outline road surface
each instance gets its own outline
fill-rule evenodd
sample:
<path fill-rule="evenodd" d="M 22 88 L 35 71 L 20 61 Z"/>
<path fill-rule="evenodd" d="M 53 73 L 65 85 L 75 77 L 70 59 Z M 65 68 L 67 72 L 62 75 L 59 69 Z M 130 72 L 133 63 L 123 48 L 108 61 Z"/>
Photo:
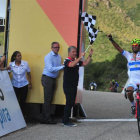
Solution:
<path fill-rule="evenodd" d="M 31 125 L 32 124 L 28 124 L 28 127 L 18 131 L 10 134 L 1 138 L 1 140 L 140 140 L 140 136 L 138 134 L 137 124 L 134 118 L 135 117 L 130 114 L 130 103 L 125 99 L 124 98 L 122 94 L 118 93 L 96 92 L 84 91 L 83 94 L 83 102 L 82 104 L 84 108 L 87 115 L 87 120 L 83 120 L 79 122 L 77 127 L 64 127 L 60 121 L 57 125 L 49 125 L 36 123 Z M 116 121 L 113 120 L 115 119 Z"/>

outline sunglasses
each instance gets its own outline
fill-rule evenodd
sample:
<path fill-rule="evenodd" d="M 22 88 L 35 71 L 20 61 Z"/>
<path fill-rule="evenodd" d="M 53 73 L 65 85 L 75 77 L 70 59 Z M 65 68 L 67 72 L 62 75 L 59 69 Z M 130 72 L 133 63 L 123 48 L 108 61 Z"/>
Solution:
<path fill-rule="evenodd" d="M 61 48 L 59 47 L 51 47 L 55 49 Z"/>
<path fill-rule="evenodd" d="M 140 45 L 136 44 L 132 44 L 132 47 L 138 47 Z"/>

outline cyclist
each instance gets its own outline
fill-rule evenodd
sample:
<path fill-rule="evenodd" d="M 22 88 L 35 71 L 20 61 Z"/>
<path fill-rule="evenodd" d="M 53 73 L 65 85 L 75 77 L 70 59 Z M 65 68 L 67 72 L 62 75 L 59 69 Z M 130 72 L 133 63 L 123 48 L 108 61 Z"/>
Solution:
<path fill-rule="evenodd" d="M 96 90 L 97 86 L 97 84 L 93 81 L 92 81 L 89 86 L 90 88 L 90 90 Z"/>
<path fill-rule="evenodd" d="M 108 37 L 111 42 L 116 49 L 126 58 L 128 62 L 127 66 L 128 68 L 129 84 L 127 88 L 127 94 L 128 98 L 131 103 L 131 108 L 132 114 L 135 114 L 135 103 L 133 95 L 134 90 L 138 89 L 137 88 L 137 84 L 140 84 L 140 39 L 134 39 L 131 41 L 132 47 L 132 53 L 129 52 L 124 50 L 113 40 L 112 35 L 108 35 Z"/>
<path fill-rule="evenodd" d="M 119 84 L 113 79 L 110 83 L 110 88 L 111 92 L 117 92 L 117 91 Z"/>

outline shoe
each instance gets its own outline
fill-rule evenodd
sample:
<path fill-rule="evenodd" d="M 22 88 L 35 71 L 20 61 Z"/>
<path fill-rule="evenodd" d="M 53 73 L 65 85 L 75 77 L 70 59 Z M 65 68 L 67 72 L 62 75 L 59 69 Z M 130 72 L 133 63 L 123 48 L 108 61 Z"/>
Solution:
<path fill-rule="evenodd" d="M 57 124 L 57 122 L 53 120 L 41 120 L 40 123 L 43 124 Z"/>
<path fill-rule="evenodd" d="M 135 114 L 135 106 L 131 106 L 131 112 L 134 116 Z"/>
<path fill-rule="evenodd" d="M 64 123 L 64 126 L 75 127 L 78 125 L 70 122 L 67 123 Z"/>

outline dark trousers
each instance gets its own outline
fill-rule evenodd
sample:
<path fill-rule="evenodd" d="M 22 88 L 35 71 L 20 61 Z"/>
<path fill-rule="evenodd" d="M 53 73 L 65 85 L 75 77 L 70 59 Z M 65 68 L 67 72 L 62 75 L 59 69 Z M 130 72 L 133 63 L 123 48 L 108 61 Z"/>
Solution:
<path fill-rule="evenodd" d="M 51 104 L 51 103 L 53 99 L 55 89 L 56 85 L 56 79 L 54 78 L 49 77 L 44 75 L 42 75 L 42 80 L 41 78 L 42 85 L 44 89 L 44 102 L 42 110 L 43 114 L 43 117 L 47 120 L 51 119 L 51 114 L 54 114 L 55 109 L 54 105 Z"/>
<path fill-rule="evenodd" d="M 20 88 L 14 87 L 14 90 L 17 98 L 22 111 L 23 115 L 25 115 L 25 111 L 26 113 L 25 108 L 25 104 L 27 96 L 28 90 L 28 85 L 25 86 Z"/>
<path fill-rule="evenodd" d="M 69 122 L 69 118 L 71 114 L 71 109 L 75 104 L 75 100 L 77 91 L 77 87 L 67 87 L 63 86 L 64 91 L 66 98 L 66 104 L 64 110 L 63 124 L 64 123 L 65 123 Z"/>

